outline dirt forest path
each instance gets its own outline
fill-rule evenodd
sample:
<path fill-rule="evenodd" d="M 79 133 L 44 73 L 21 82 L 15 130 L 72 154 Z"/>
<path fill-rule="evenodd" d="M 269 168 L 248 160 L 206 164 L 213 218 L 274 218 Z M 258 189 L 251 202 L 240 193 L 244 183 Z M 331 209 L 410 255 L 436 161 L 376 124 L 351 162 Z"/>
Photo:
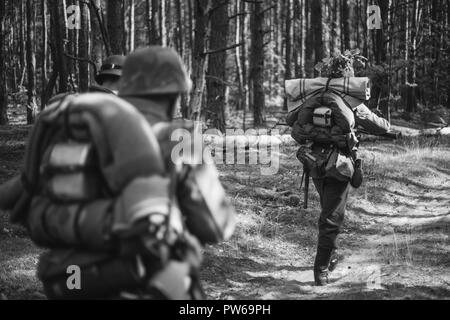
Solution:
<path fill-rule="evenodd" d="M 301 167 L 295 158 L 296 146 L 284 146 L 279 150 L 280 162 L 278 174 L 271 176 L 261 176 L 260 166 L 238 165 L 219 165 L 220 176 L 238 212 L 238 226 L 232 239 L 220 245 L 207 247 L 201 275 L 208 299 L 450 299 L 450 144 L 427 141 L 420 143 L 410 141 L 395 143 L 368 143 L 363 146 L 361 154 L 365 164 L 365 182 L 360 189 L 352 191 L 348 205 L 346 221 L 340 240 L 341 253 L 345 257 L 331 276 L 331 285 L 319 288 L 313 286 L 312 267 L 315 251 L 319 210 L 317 193 L 311 187 L 309 210 L 302 209 L 302 199 L 299 190 Z M 0 212 L 0 299 L 44 299 L 42 288 L 35 276 L 35 269 L 40 251 L 27 238 L 24 230 L 8 223 L 7 213 Z M 17 173 L 22 161 L 26 132 L 8 129 L 9 134 L 0 136 L 0 183 Z M 434 143 L 434 148 L 424 147 Z"/>

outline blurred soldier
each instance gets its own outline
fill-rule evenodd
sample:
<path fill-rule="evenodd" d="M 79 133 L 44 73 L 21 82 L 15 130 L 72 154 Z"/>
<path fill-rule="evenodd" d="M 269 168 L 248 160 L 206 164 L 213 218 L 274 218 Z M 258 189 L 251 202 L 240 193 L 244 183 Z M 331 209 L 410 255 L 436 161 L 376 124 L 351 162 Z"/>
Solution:
<path fill-rule="evenodd" d="M 108 57 L 104 60 L 100 69 L 95 78 L 98 85 L 93 85 L 89 87 L 89 92 L 102 92 L 116 94 L 117 96 L 118 89 L 118 85 L 120 78 L 122 74 L 123 65 L 126 57 L 121 55 L 114 55 Z"/>
<path fill-rule="evenodd" d="M 95 78 L 96 84 L 89 86 L 88 92 L 99 92 L 112 94 L 117 95 L 118 89 L 118 85 L 120 78 L 122 74 L 123 64 L 126 57 L 121 55 L 114 55 L 106 58 L 103 62 L 101 66 L 100 71 L 96 74 Z M 52 97 L 47 103 L 48 106 L 56 102 L 60 102 L 64 98 L 73 93 L 63 92 L 65 93 L 60 93 Z"/>
<path fill-rule="evenodd" d="M 188 229 L 203 243 L 213 243 L 229 237 L 233 231 L 235 220 L 235 213 L 227 198 L 219 180 L 217 170 L 210 158 L 203 159 L 197 164 L 189 164 L 190 159 L 173 159 L 171 154 L 175 143 L 171 141 L 171 136 L 174 131 L 180 129 L 188 131 L 193 135 L 194 123 L 187 121 L 172 121 L 182 93 L 188 93 L 191 89 L 192 84 L 180 56 L 172 49 L 159 46 L 151 46 L 136 51 L 128 56 L 125 62 L 123 73 L 119 86 L 119 96 L 137 108 L 145 117 L 152 127 L 158 139 L 168 171 L 175 170 L 176 174 L 174 179 L 177 185 L 177 198 L 182 212 L 187 217 L 186 222 Z M 199 155 L 193 155 L 201 158 L 208 157 L 203 153 Z M 182 166 L 178 167 L 174 166 L 181 161 Z"/>
<path fill-rule="evenodd" d="M 131 54 L 124 66 L 124 78 L 120 86 L 120 92 L 130 103 L 112 94 L 94 93 L 67 96 L 59 104 L 55 103 L 41 113 L 30 136 L 22 176 L 12 180 L 0 188 L 6 199 L 0 199 L 0 209 L 11 210 L 11 220 L 26 227 L 32 240 L 38 245 L 49 250 L 40 256 L 37 273 L 49 298 L 66 299 L 118 298 L 131 299 L 204 299 L 199 279 L 202 245 L 217 243 L 229 238 L 234 231 L 235 213 L 219 180 L 216 168 L 211 164 L 190 165 L 183 158 L 171 159 L 173 145 L 169 137 L 174 130 L 182 129 L 188 132 L 192 125 L 171 122 L 176 103 L 181 93 L 190 91 L 191 84 L 180 58 L 173 50 L 160 47 L 150 47 Z"/>
<path fill-rule="evenodd" d="M 324 88 L 311 95 L 296 109 L 290 112 L 287 121 L 289 125 L 293 127 L 292 136 L 296 141 L 302 145 L 297 156 L 304 165 L 304 170 L 308 180 L 310 174 L 320 197 L 321 211 L 319 221 L 319 230 L 317 252 L 314 264 L 314 274 L 315 284 L 319 286 L 328 283 L 328 273 L 335 269 L 340 257 L 337 252 L 337 239 L 344 221 L 345 209 L 351 184 L 355 188 L 359 187 L 362 181 L 361 160 L 357 158 L 358 139 L 356 135 L 357 129 L 362 128 L 369 134 L 380 135 L 386 134 L 390 128 L 390 124 L 384 119 L 371 112 L 361 100 L 353 99 L 348 93 L 349 79 L 354 78 L 353 60 L 341 57 L 331 58 L 328 79 L 319 79 L 315 81 L 324 81 Z M 336 86 L 346 92 L 332 89 L 330 83 L 333 79 L 341 79 L 344 85 Z M 368 78 L 359 78 L 361 82 L 369 81 Z M 305 89 L 304 84 L 300 92 Z"/>

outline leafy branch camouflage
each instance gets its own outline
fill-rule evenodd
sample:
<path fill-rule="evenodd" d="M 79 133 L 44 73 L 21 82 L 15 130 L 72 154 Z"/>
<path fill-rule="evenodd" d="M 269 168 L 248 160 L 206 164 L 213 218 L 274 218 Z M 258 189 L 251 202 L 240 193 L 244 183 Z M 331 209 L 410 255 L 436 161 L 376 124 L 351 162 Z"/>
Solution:
<path fill-rule="evenodd" d="M 365 68 L 367 63 L 368 59 L 361 55 L 359 49 L 352 50 L 346 50 L 343 54 L 338 50 L 335 51 L 331 57 L 324 58 L 322 61 L 316 64 L 315 69 L 319 72 L 321 76 L 330 78 L 351 77 L 355 76 L 355 68 L 359 67 Z"/>

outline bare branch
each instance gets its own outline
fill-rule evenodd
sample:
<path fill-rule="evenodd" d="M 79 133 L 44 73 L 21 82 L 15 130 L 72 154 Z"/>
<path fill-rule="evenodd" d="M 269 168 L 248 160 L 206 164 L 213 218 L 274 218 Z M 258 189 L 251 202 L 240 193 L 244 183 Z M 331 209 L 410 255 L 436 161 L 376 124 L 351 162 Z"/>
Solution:
<path fill-rule="evenodd" d="M 265 14 L 264 13 L 273 9 L 276 8 L 276 5 L 273 5 L 265 9 L 258 13 L 261 15 Z"/>
<path fill-rule="evenodd" d="M 210 17 L 214 11 L 225 5 L 227 5 L 227 4 L 229 0 L 224 0 L 222 1 L 218 4 L 215 6 L 211 8 L 207 11 L 207 15 Z"/>
<path fill-rule="evenodd" d="M 205 75 L 205 78 L 208 79 L 216 81 L 224 85 L 231 87 L 237 87 L 237 85 L 233 83 L 229 82 L 217 77 L 209 75 Z"/>
<path fill-rule="evenodd" d="M 87 58 L 76 57 L 68 54 L 66 53 L 64 53 L 65 56 L 70 59 L 77 61 L 88 63 L 92 65 L 94 70 L 94 74 L 97 74 L 97 67 L 94 61 L 91 60 Z"/>
<path fill-rule="evenodd" d="M 245 43 L 240 43 L 236 44 L 226 47 L 214 50 L 212 50 L 202 53 L 205 55 L 209 55 L 218 53 L 229 50 L 235 48 L 239 46 L 241 46 Z"/>
<path fill-rule="evenodd" d="M 238 13 L 233 15 L 227 18 L 230 20 L 234 19 L 240 16 L 244 16 L 248 14 L 248 12 L 240 12 L 242 13 Z"/>

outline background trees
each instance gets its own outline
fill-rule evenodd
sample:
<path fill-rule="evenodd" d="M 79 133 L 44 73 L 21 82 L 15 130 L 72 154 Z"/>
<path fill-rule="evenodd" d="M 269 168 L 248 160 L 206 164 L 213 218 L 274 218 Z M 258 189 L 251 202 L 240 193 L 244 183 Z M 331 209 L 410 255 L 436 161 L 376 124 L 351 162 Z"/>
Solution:
<path fill-rule="evenodd" d="M 60 92 L 85 91 L 102 59 L 109 54 L 125 54 L 137 48 L 151 44 L 160 44 L 174 47 L 182 56 L 192 77 L 194 89 L 191 95 L 183 98 L 181 112 L 183 116 L 204 120 L 214 127 L 224 130 L 228 124 L 228 116 L 236 114 L 251 114 L 255 126 L 264 125 L 266 108 L 283 107 L 283 83 L 285 78 L 318 76 L 313 65 L 336 50 L 359 49 L 371 62 L 364 72 L 374 79 L 373 98 L 369 106 L 380 108 L 387 116 L 392 111 L 414 112 L 428 110 L 438 104 L 450 109 L 448 70 L 450 66 L 449 37 L 450 3 L 443 0 L 282 0 L 167 0 L 163 1 L 147 0 L 5 0 L 0 3 L 0 124 L 7 122 L 6 111 L 8 104 L 21 103 L 28 108 L 28 122 L 32 122 L 37 104 L 42 107 L 51 96 Z M 380 5 L 382 30 L 367 29 L 367 7 L 372 4 Z"/>

